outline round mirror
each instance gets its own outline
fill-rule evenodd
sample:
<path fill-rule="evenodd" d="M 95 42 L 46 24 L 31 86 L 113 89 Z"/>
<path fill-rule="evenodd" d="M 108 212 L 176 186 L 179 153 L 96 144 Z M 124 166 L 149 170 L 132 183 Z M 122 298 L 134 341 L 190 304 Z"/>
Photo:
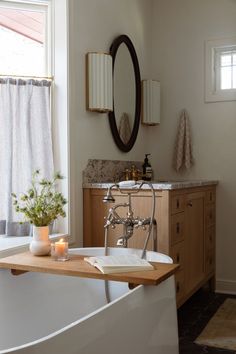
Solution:
<path fill-rule="evenodd" d="M 141 107 L 141 83 L 139 66 L 137 56 L 133 44 L 127 35 L 121 35 L 114 40 L 110 48 L 110 53 L 113 59 L 113 111 L 109 113 L 109 121 L 113 137 L 120 150 L 127 152 L 131 150 L 136 140 L 139 128 Z"/>

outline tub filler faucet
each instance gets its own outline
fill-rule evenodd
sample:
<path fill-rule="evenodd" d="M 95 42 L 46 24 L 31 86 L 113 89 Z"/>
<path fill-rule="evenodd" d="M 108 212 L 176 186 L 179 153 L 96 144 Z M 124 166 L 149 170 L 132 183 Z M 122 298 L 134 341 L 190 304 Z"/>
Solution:
<path fill-rule="evenodd" d="M 130 180 L 128 184 L 126 180 L 117 184 L 113 184 L 108 188 L 106 196 L 103 198 L 103 202 L 108 203 L 114 203 L 115 200 L 112 194 L 112 190 L 114 189 L 118 190 L 121 194 L 125 194 L 128 198 L 128 202 L 115 204 L 114 206 L 109 209 L 108 215 L 105 219 L 105 254 L 107 254 L 108 240 L 108 230 L 110 226 L 113 230 L 117 225 L 123 225 L 123 235 L 119 237 L 117 241 L 117 245 L 123 247 L 128 247 L 128 241 L 133 235 L 135 229 L 141 228 L 145 231 L 148 228 L 147 236 L 145 240 L 143 249 L 141 257 L 145 259 L 146 250 L 148 242 L 150 238 L 151 232 L 153 237 L 153 250 L 156 251 L 157 241 L 157 232 L 156 221 L 154 217 L 155 211 L 155 193 L 153 187 L 151 183 L 143 181 L 139 183 Z M 145 184 L 151 188 L 152 192 L 152 205 L 151 216 L 146 218 L 135 217 L 132 208 L 132 195 L 138 193 Z M 126 216 L 121 216 L 118 211 L 118 210 L 125 208 L 127 208 Z M 127 192 L 122 190 L 122 188 L 132 188 L 132 190 Z"/>

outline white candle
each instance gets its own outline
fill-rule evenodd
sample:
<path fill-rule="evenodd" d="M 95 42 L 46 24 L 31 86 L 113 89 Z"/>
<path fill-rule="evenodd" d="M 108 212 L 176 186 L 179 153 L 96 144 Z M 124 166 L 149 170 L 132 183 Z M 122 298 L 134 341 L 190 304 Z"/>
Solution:
<path fill-rule="evenodd" d="M 59 241 L 55 242 L 55 252 L 54 250 L 55 257 L 56 259 L 60 259 L 67 258 L 68 248 L 68 242 L 64 241 L 64 239 L 60 239 Z"/>

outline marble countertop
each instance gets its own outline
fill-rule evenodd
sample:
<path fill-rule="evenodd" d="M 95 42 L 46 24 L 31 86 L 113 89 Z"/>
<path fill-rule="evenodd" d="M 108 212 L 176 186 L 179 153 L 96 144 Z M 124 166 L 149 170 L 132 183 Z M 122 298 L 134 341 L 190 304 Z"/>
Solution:
<path fill-rule="evenodd" d="M 155 190 L 171 190 L 187 188 L 198 187 L 204 186 L 217 185 L 219 181 L 215 180 L 183 180 L 175 181 L 170 180 L 164 181 L 165 180 L 162 180 L 158 181 L 151 181 L 152 185 Z M 103 182 L 105 183 L 84 183 L 83 186 L 84 189 L 88 188 L 89 189 L 106 189 L 115 183 L 107 183 Z M 150 185 L 143 185 L 142 189 L 150 189 Z M 128 189 L 130 188 L 124 187 L 121 188 Z M 136 182 L 140 184 L 140 181 Z"/>

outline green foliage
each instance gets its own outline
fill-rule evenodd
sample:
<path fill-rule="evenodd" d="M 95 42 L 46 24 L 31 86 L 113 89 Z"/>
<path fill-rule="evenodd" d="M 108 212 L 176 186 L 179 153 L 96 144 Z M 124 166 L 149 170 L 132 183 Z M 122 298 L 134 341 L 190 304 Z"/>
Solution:
<path fill-rule="evenodd" d="M 32 176 L 31 187 L 26 193 L 22 194 L 18 197 L 15 193 L 12 193 L 13 200 L 13 204 L 15 207 L 16 212 L 23 213 L 25 217 L 25 221 L 28 221 L 36 226 L 47 226 L 50 224 L 60 216 L 65 218 L 66 214 L 63 208 L 67 201 L 60 192 L 56 192 L 56 185 L 57 181 L 63 179 L 63 176 L 58 172 L 55 173 L 52 180 L 48 180 L 44 178 L 40 178 L 40 171 L 36 170 Z"/>

